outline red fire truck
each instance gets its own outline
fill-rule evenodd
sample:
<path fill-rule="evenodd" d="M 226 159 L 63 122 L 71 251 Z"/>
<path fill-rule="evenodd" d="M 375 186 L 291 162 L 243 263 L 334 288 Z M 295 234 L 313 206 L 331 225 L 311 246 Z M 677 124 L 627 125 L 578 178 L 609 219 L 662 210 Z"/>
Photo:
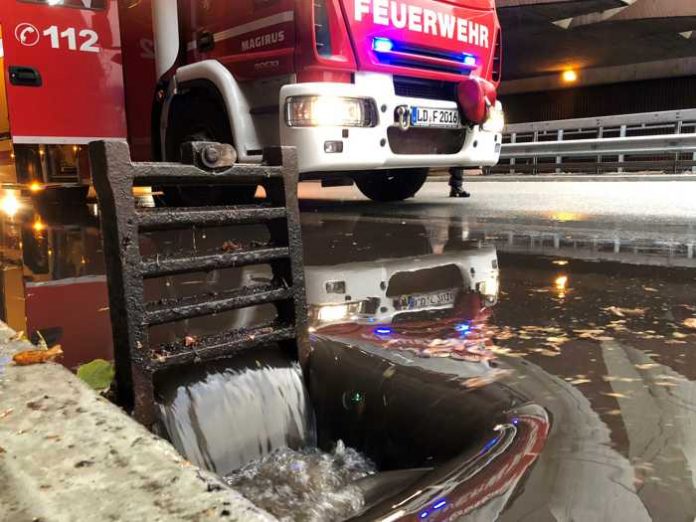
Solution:
<path fill-rule="evenodd" d="M 231 143 L 240 162 L 261 162 L 263 148 L 279 144 L 297 147 L 303 179 L 321 179 L 329 183 L 355 182 L 362 193 L 375 200 L 400 200 L 413 196 L 424 183 L 429 167 L 486 166 L 497 163 L 504 115 L 496 94 L 501 68 L 501 36 L 493 0 L 4 0 L 0 8 L 10 132 L 0 136 L 11 140 L 18 180 L 38 190 L 53 182 L 84 183 L 88 178 L 81 145 L 98 138 L 128 138 L 136 159 L 178 160 L 183 141 L 206 140 Z M 222 190 L 211 188 L 164 195 L 169 199 L 229 198 Z"/>

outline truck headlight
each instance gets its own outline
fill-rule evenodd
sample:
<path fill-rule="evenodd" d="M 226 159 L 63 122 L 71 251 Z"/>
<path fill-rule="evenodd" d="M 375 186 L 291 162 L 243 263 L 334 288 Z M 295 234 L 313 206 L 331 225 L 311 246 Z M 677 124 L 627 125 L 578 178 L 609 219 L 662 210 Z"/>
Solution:
<path fill-rule="evenodd" d="M 498 133 L 502 132 L 505 126 L 505 119 L 502 104 L 498 101 L 496 101 L 495 105 L 489 108 L 488 116 L 487 120 L 483 123 L 482 127 L 484 131 Z"/>
<path fill-rule="evenodd" d="M 285 116 L 287 125 L 291 127 L 311 127 L 322 126 L 345 127 L 371 127 L 377 124 L 377 112 L 375 103 L 372 99 L 331 96 L 293 96 L 286 99 Z"/>
<path fill-rule="evenodd" d="M 494 275 L 478 284 L 478 291 L 484 301 L 484 306 L 492 306 L 496 304 L 498 300 L 499 290 L 499 279 L 497 275 Z"/>
<path fill-rule="evenodd" d="M 330 323 L 335 323 L 345 321 L 349 321 L 355 318 L 358 314 L 362 313 L 364 302 L 352 302 L 348 303 L 319 305 L 310 305 L 309 310 L 310 321 L 314 326 Z"/>

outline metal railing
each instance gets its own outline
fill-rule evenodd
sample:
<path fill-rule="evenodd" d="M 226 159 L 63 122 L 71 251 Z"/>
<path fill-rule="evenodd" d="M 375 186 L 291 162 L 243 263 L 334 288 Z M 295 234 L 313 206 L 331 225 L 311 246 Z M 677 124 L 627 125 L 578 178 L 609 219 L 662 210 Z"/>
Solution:
<path fill-rule="evenodd" d="M 675 173 L 689 172 L 696 173 L 696 109 L 684 110 L 526 123 L 508 125 L 504 134 L 500 163 L 486 171 L 490 173 L 521 174 L 568 173 L 578 172 L 596 174 L 612 172 L 629 172 L 652 171 Z"/>

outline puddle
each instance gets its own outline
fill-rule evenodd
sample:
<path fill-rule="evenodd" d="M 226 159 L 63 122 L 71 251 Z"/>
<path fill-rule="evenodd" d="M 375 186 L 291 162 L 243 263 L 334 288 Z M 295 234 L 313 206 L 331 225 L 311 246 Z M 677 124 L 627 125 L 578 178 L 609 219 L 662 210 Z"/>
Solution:
<path fill-rule="evenodd" d="M 503 520 L 693 520 L 696 515 L 695 402 L 696 238 L 689 227 L 663 227 L 623 223 L 563 222 L 452 215 L 452 207 L 416 203 L 404 205 L 304 203 L 303 228 L 314 349 L 308 380 L 314 401 L 309 408 L 297 367 L 285 364 L 271 378 L 251 360 L 247 370 L 223 379 L 199 374 L 200 386 L 161 391 L 171 408 L 168 425 L 191 460 L 226 474 L 242 466 L 231 478 L 235 486 L 283 517 L 338 521 L 354 513 L 359 519 L 421 519 Z M 28 210 L 2 222 L 0 318 L 33 337 L 39 330 L 49 344 L 62 343 L 70 369 L 96 358 L 111 359 L 111 339 L 98 222 L 88 210 L 53 217 Z M 263 271 L 171 278 L 163 282 L 167 299 L 202 291 L 214 292 L 265 278 Z M 205 322 L 178 324 L 173 334 L 203 335 L 251 318 L 220 316 Z M 146 248 L 175 248 L 195 242 L 198 247 L 220 242 L 219 236 L 179 237 L 152 238 Z M 201 406 L 211 421 L 192 418 L 190 405 L 216 393 L 235 398 L 221 407 Z M 233 459 L 226 451 L 231 447 L 245 456 Z M 225 379 L 243 384 L 229 391 Z M 252 442 L 234 443 L 231 433 Z M 340 439 L 346 449 L 333 451 Z"/>

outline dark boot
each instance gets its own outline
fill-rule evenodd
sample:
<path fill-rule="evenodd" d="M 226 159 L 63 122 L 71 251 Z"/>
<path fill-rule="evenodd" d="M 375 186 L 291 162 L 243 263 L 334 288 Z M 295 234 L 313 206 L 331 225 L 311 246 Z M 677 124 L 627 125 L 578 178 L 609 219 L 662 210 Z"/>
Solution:
<path fill-rule="evenodd" d="M 449 170 L 450 176 L 449 184 L 451 188 L 449 197 L 464 198 L 470 197 L 470 195 L 467 191 L 463 190 L 463 185 L 464 173 L 462 168 L 454 167 Z"/>
<path fill-rule="evenodd" d="M 454 187 L 452 187 L 450 191 L 449 197 L 454 198 L 466 198 L 470 197 L 470 193 L 462 189 L 458 189 Z"/>

